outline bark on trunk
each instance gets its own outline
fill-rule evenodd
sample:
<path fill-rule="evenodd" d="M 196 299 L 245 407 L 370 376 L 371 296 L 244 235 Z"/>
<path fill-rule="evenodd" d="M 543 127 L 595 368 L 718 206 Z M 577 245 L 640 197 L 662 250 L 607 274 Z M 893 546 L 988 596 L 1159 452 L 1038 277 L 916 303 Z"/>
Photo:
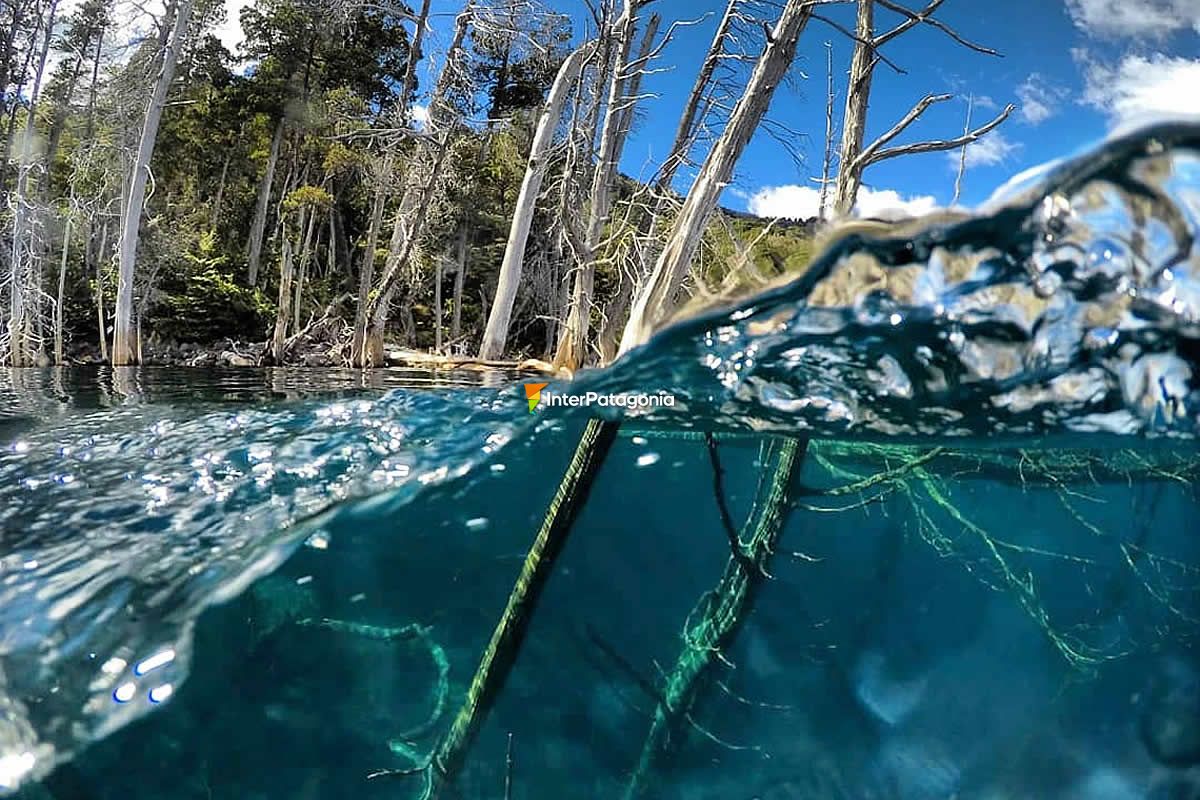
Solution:
<path fill-rule="evenodd" d="M 835 92 L 833 66 L 833 50 L 831 42 L 826 42 L 827 56 L 827 94 L 825 144 L 823 153 L 821 182 L 817 217 L 819 222 L 824 222 L 828 217 L 828 200 L 833 149 Z"/>
<path fill-rule="evenodd" d="M 263 241 L 265 232 L 273 182 L 286 125 L 286 116 L 281 114 L 273 134 L 266 170 L 260 185 L 248 245 L 248 265 L 247 282 L 252 287 L 256 286 L 258 281 Z"/>
<path fill-rule="evenodd" d="M 497 284 L 496 292 L 479 352 L 479 359 L 492 360 L 501 358 L 505 350 L 513 308 L 520 284 L 526 247 L 537 201 L 546 173 L 550 148 L 570 90 L 577 80 L 585 63 L 595 51 L 596 42 L 588 42 L 570 54 L 563 62 L 552 85 L 533 140 L 524 177 L 517 200 Z"/>
<path fill-rule="evenodd" d="M 673 307 L 677 293 L 687 273 L 708 221 L 722 192 L 729 182 L 735 164 L 757 128 L 770 103 L 775 90 L 793 61 L 798 41 L 811 16 L 812 6 L 809 0 L 788 0 L 763 52 L 757 62 L 742 97 L 737 104 L 725 129 L 709 153 L 673 227 L 666 244 L 645 287 L 639 292 L 623 335 L 620 352 L 624 353 L 645 341 L 655 326 Z"/>
<path fill-rule="evenodd" d="M 861 173 L 852 168 L 863 147 L 867 114 L 874 68 L 874 0 L 859 0 L 855 33 L 856 40 L 851 63 L 843 125 L 843 133 L 839 161 L 839 170 L 835 200 L 835 214 L 840 217 L 848 216 L 853 210 L 861 180 Z"/>
<path fill-rule="evenodd" d="M 132 338 L 133 287 L 137 247 L 151 160 L 161 119 L 174 73 L 177 60 L 187 34 L 192 8 L 192 0 L 179 0 L 175 9 L 174 27 L 164 49 L 162 64 L 147 110 L 134 166 L 121 234 L 115 330 L 112 358 L 114 366 L 125 366 L 135 362 Z"/>

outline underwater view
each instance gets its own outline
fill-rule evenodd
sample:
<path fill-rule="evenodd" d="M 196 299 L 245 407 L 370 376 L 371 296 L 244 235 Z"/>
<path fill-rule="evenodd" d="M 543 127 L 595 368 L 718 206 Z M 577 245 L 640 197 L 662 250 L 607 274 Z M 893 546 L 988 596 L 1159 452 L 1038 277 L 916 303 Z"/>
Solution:
<path fill-rule="evenodd" d="M 5 378 L 0 490 L 4 527 L 0 612 L 0 763 L 10 787 L 40 777 L 18 797 L 424 797 L 451 790 L 464 797 L 863 798 L 1192 798 L 1200 791 L 1200 539 L 1197 532 L 1200 299 L 1194 234 L 1200 214 L 1200 130 L 1170 125 L 1114 142 L 966 222 L 930 226 L 905 239 L 845 238 L 797 281 L 669 327 L 610 367 L 529 391 L 506 373 L 326 372 L 320 382 L 289 368 L 186 374 L 148 367 L 9 372 Z M 674 403 L 547 404 L 550 394 L 631 396 L 650 388 Z M 871 274 L 872 292 L 838 303 L 846 271 Z"/>

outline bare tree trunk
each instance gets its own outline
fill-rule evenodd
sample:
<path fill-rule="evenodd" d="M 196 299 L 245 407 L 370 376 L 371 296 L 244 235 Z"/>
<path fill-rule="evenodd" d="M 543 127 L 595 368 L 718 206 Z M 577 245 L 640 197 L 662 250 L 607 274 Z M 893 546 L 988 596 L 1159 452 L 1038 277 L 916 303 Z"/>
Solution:
<path fill-rule="evenodd" d="M 833 48 L 831 42 L 826 42 L 827 56 L 827 77 L 828 83 L 827 94 L 825 144 L 823 156 L 818 213 L 818 221 L 824 223 L 828 218 L 828 199 L 833 150 L 835 89 L 834 83 L 833 60 Z"/>
<path fill-rule="evenodd" d="M 840 217 L 848 216 L 853 209 L 862 176 L 851 168 L 863 148 L 868 107 L 875 64 L 874 31 L 874 0 L 859 0 L 855 32 L 856 40 L 851 62 L 844 115 L 838 175 L 835 197 L 835 214 Z"/>
<path fill-rule="evenodd" d="M 103 267 L 108 236 L 109 224 L 106 219 L 102 224 L 100 240 L 95 265 L 95 297 L 99 338 L 99 344 L 102 361 L 109 362 L 109 352 L 107 334 L 107 324 L 104 304 L 103 281 Z"/>
<path fill-rule="evenodd" d="M 133 285 L 138 241 L 152 154 L 178 57 L 188 30 L 193 0 L 177 0 L 174 27 L 163 53 L 162 64 L 147 110 L 131 181 L 130 192 L 121 231 L 117 300 L 115 318 L 115 332 L 112 357 L 114 367 L 132 364 L 135 358 L 131 340 L 132 335 Z"/>
<path fill-rule="evenodd" d="M 461 335 L 461 315 L 463 299 L 463 293 L 467 267 L 468 243 L 469 236 L 467 227 L 464 221 L 460 226 L 456 247 L 456 267 L 453 298 L 453 307 L 451 323 L 451 340 L 457 340 Z"/>
<path fill-rule="evenodd" d="M 444 275 L 444 260 L 441 256 L 435 259 L 434 292 L 435 339 L 434 352 L 441 355 L 443 345 L 443 332 L 442 283 Z"/>
<path fill-rule="evenodd" d="M 65 295 L 66 275 L 68 264 L 73 216 L 69 210 L 64 223 L 64 231 L 56 297 L 54 318 L 55 364 L 60 367 L 65 363 L 64 350 L 64 312 L 63 307 Z"/>
<path fill-rule="evenodd" d="M 693 140 L 695 126 L 699 118 L 701 104 L 724 53 L 725 43 L 737 14 L 737 9 L 742 0 L 728 0 L 726 8 L 690 93 L 679 122 L 674 140 L 655 185 L 661 190 L 669 189 L 679 168 L 685 162 Z"/>
<path fill-rule="evenodd" d="M 282 239 L 282 247 L 278 306 L 271 347 L 271 353 L 275 363 L 282 364 L 285 356 L 285 348 L 289 319 L 291 315 L 293 296 L 293 284 L 295 267 L 294 260 L 294 247 L 285 223 Z M 302 209 L 296 235 L 302 237 L 305 226 L 305 219 L 308 209 Z"/>
<path fill-rule="evenodd" d="M 480 360 L 497 359 L 503 357 L 511 320 L 512 311 L 520 284 L 525 252 L 538 198 L 549 162 L 549 151 L 571 87 L 578 79 L 584 64 L 595 51 L 596 42 L 588 42 L 570 54 L 561 65 L 549 93 L 533 139 L 526 170 L 517 200 L 497 284 L 497 289 L 479 352 Z"/>
<path fill-rule="evenodd" d="M 410 264 L 428 219 L 428 212 L 437 190 L 453 136 L 458 126 L 457 113 L 447 101 L 447 95 L 462 66 L 465 39 L 474 16 L 474 0 L 468 0 L 456 20 L 455 31 L 445 57 L 445 61 L 431 96 L 429 126 L 433 139 L 419 156 L 408 180 L 394 226 L 391 251 L 374 298 L 366 305 L 366 330 L 354 334 L 362 337 L 363 345 L 360 355 L 366 358 L 355 366 L 382 366 L 384 351 L 384 336 L 391 305 L 400 277 Z"/>
<path fill-rule="evenodd" d="M 393 168 L 393 160 L 390 153 L 383 162 L 382 173 L 378 178 L 374 196 L 366 244 L 360 267 L 356 313 L 350 359 L 353 364 L 362 365 L 366 362 L 364 349 L 367 326 L 367 309 L 374 280 L 374 267 L 377 254 L 378 243 L 387 195 L 387 180 Z"/>
<path fill-rule="evenodd" d="M 930 105 L 951 99 L 951 95 L 928 95 L 918 102 L 898 123 L 869 145 L 864 147 L 864 137 L 874 68 L 883 58 L 878 52 L 884 44 L 918 25 L 927 24 L 935 27 L 964 47 L 988 55 L 998 56 L 998 51 L 969 42 L 932 16 L 945 0 L 931 0 L 921 12 L 914 12 L 891 0 L 859 0 L 854 49 L 848 85 L 834 212 L 841 217 L 852 213 L 865 169 L 873 163 L 903 155 L 951 150 L 975 141 L 1002 123 L 1015 108 L 1011 105 L 986 124 L 955 139 L 930 141 L 891 147 L 884 147 L 908 128 Z M 873 10 L 876 3 L 905 17 L 905 21 L 885 33 L 875 36 Z"/>
<path fill-rule="evenodd" d="M 36 363 L 41 343 L 33 336 L 36 319 L 40 317 L 40 278 L 42 247 L 36 232 L 37 220 L 31 220 L 29 204 L 31 161 L 33 157 L 35 122 L 45 68 L 52 39 L 54 21 L 58 0 L 51 0 L 45 19 L 43 42 L 34 78 L 19 157 L 14 197 L 13 226 L 10 256 L 10 316 L 8 322 L 8 339 L 10 362 L 13 367 L 31 366 Z M 37 42 L 35 36 L 30 47 Z"/>
<path fill-rule="evenodd" d="M 300 249 L 300 261 L 295 284 L 295 295 L 293 307 L 293 331 L 298 333 L 301 329 L 303 291 L 314 246 L 313 242 L 316 225 L 317 209 L 311 208 L 308 215 L 307 224 L 303 229 L 304 233 L 303 243 Z"/>
<path fill-rule="evenodd" d="M 584 247 L 574 279 L 571 304 L 555 358 L 555 365 L 575 370 L 585 363 L 593 297 L 596 261 L 611 211 L 611 198 L 617 168 L 628 130 L 621 130 L 625 112 L 632 114 L 633 99 L 627 97 L 626 89 L 629 81 L 629 58 L 637 22 L 633 0 L 625 0 L 624 12 L 614 25 L 616 57 L 610 80 L 597 164 L 591 189 L 591 203 Z"/>
<path fill-rule="evenodd" d="M 629 309 L 637 277 L 628 274 L 623 268 L 620 272 L 620 282 L 618 293 L 605 307 L 602 326 L 597 336 L 597 348 L 600 355 L 600 364 L 610 363 L 617 355 L 620 333 Z M 637 68 L 630 79 L 626 95 L 631 99 L 626 103 L 619 123 L 620 131 L 618 135 L 622 144 L 628 136 L 633 124 L 643 76 L 644 76 L 661 20 L 660 16 L 656 14 L 651 16 L 644 33 L 634 64 Z"/>
<path fill-rule="evenodd" d="M 770 103 L 775 90 L 793 61 L 798 41 L 812 14 L 811 0 L 788 0 L 751 75 L 743 94 L 734 109 L 727 125 L 709 153 L 690 191 L 646 286 L 639 291 L 623 335 L 620 351 L 624 353 L 644 341 L 655 326 L 673 308 L 676 296 L 698 247 L 706 224 L 731 176 L 735 164 L 756 130 Z"/>
<path fill-rule="evenodd" d="M 258 281 L 263 241 L 266 225 L 272 187 L 286 124 L 286 114 L 281 114 L 274 131 L 265 172 L 259 190 L 248 245 L 248 268 L 247 281 L 251 287 L 256 286 Z"/>

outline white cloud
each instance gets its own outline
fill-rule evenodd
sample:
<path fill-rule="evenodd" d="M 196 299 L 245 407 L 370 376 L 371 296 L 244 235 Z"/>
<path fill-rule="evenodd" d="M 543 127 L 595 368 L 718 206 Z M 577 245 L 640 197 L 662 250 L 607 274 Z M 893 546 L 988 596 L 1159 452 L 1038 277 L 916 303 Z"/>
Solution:
<path fill-rule="evenodd" d="M 974 168 L 984 166 L 993 166 L 1003 163 L 1010 157 L 1022 149 L 1022 145 L 1011 141 L 999 130 L 994 130 L 967 146 L 966 155 L 966 168 Z M 946 157 L 955 171 L 959 167 L 961 155 L 961 149 L 946 152 Z"/>
<path fill-rule="evenodd" d="M 1200 32 L 1200 0 L 1067 0 L 1067 9 L 1076 26 L 1089 35 L 1101 38 L 1161 39 L 1176 32 L 1190 28 Z"/>
<path fill-rule="evenodd" d="M 748 206 L 751 213 L 763 218 L 808 219 L 818 216 L 820 193 L 818 189 L 799 185 L 764 187 L 750 197 Z M 859 191 L 855 211 L 858 216 L 873 217 L 917 216 L 928 213 L 937 207 L 936 199 L 928 195 L 905 197 L 893 190 L 879 190 L 863 187 Z M 827 202 L 832 203 L 832 191 Z"/>
<path fill-rule="evenodd" d="M 1081 57 L 1085 79 L 1084 102 L 1105 112 L 1115 125 L 1147 118 L 1200 113 L 1200 60 L 1169 56 L 1156 52 L 1150 56 L 1128 55 L 1113 67 Z"/>
<path fill-rule="evenodd" d="M 240 13 L 243 8 L 250 5 L 253 0 L 224 0 L 225 18 L 223 22 L 214 29 L 213 33 L 230 52 L 236 54 L 245 37 L 240 23 Z"/>
<path fill-rule="evenodd" d="M 1021 115 L 1026 122 L 1032 125 L 1037 125 L 1057 115 L 1062 104 L 1066 99 L 1069 93 L 1067 89 L 1049 82 L 1043 75 L 1034 72 L 1015 91 L 1021 103 Z"/>
<path fill-rule="evenodd" d="M 411 112 L 414 123 L 419 127 L 423 128 L 427 123 L 429 119 L 429 110 L 427 106 L 415 102 L 411 108 Z"/>

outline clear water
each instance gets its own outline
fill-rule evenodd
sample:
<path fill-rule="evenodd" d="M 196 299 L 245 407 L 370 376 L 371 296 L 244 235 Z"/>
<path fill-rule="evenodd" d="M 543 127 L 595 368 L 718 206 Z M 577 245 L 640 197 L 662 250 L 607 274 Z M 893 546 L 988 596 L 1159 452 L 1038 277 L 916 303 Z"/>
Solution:
<path fill-rule="evenodd" d="M 673 326 L 608 370 L 586 374 L 557 392 L 672 391 L 675 407 L 600 414 L 622 425 L 539 603 L 514 668 L 480 730 L 454 789 L 465 798 L 631 797 L 680 798 L 1194 798 L 1200 793 L 1200 569 L 1196 485 L 1200 470 L 1200 261 L 1192 233 L 1200 228 L 1200 132 L 1175 125 L 1112 143 L 1013 192 L 967 223 L 934 224 L 904 240 L 843 239 L 798 282 Z M 239 370 L 205 373 L 147 370 L 10 372 L 0 377 L 0 789 L 28 798 L 419 798 L 421 775 L 367 779 L 373 771 L 419 766 L 446 734 L 591 410 L 528 407 L 517 376 Z M 637 768 L 692 625 L 728 590 L 729 531 L 760 510 L 784 439 L 808 443 L 788 488 L 779 544 L 765 571 L 753 575 L 747 603 L 647 771 Z"/>

